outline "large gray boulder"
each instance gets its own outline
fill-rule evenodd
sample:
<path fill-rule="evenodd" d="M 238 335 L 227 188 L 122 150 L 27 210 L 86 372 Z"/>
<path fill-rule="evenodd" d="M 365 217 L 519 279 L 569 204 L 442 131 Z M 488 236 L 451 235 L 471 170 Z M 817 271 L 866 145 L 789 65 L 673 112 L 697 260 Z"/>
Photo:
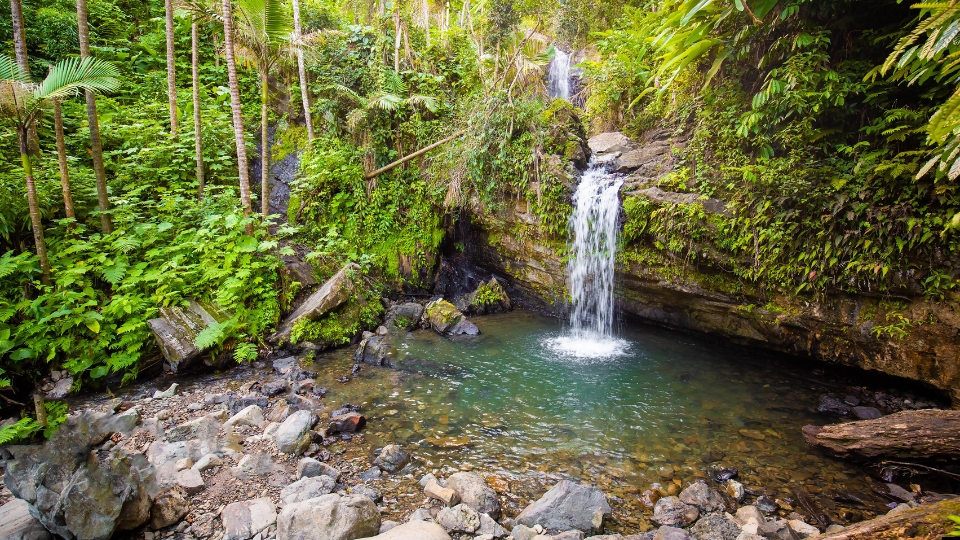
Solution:
<path fill-rule="evenodd" d="M 277 331 L 267 338 L 272 343 L 279 343 L 288 341 L 295 324 L 303 319 L 315 320 L 345 304 L 357 290 L 356 281 L 362 274 L 362 270 L 358 265 L 351 263 L 345 266 L 327 281 L 290 315 L 282 322 Z"/>
<path fill-rule="evenodd" d="M 19 499 L 14 499 L 0 507 L 0 540 L 51 540 L 52 536 L 42 524 L 30 514 L 29 505 L 26 501 Z"/>
<path fill-rule="evenodd" d="M 376 505 L 367 497 L 356 495 L 341 496 L 335 493 L 285 506 L 278 518 L 277 540 L 352 540 L 374 536 L 379 533 L 381 518 Z"/>
<path fill-rule="evenodd" d="M 395 527 L 385 532 L 369 538 L 369 540 L 451 540 L 449 535 L 439 524 L 423 521 L 415 520 Z"/>
<path fill-rule="evenodd" d="M 158 344 L 172 371 L 177 372 L 191 365 L 201 354 L 203 350 L 196 348 L 195 339 L 202 331 L 215 324 L 225 321 L 228 317 L 211 304 L 206 303 L 202 304 L 194 300 L 189 300 L 186 306 L 172 306 L 159 308 L 160 317 L 146 321 L 148 326 L 154 335 Z"/>
<path fill-rule="evenodd" d="M 698 480 L 683 490 L 680 494 L 679 498 L 683 503 L 697 507 L 703 513 L 710 513 L 725 510 L 725 504 L 722 495 L 716 490 L 710 487 L 702 480 Z"/>
<path fill-rule="evenodd" d="M 119 414 L 89 411 L 68 417 L 51 439 L 40 445 L 15 446 L 7 447 L 13 456 L 6 468 L 4 482 L 13 494 L 29 503 L 31 513 L 51 532 L 69 540 L 107 540 L 117 530 L 131 530 L 143 525 L 150 517 L 150 496 L 156 494 L 153 470 L 144 455 L 129 453 L 121 447 L 92 454 L 93 450 L 115 432 L 130 433 L 140 420 L 138 414 L 133 409 Z"/>
<path fill-rule="evenodd" d="M 609 132 L 596 135 L 588 140 L 588 145 L 591 151 L 596 154 L 617 154 L 627 152 L 634 149 L 638 146 L 621 132 Z"/>
<path fill-rule="evenodd" d="M 568 480 L 562 480 L 542 497 L 522 511 L 516 518 L 514 522 L 531 527 L 538 524 L 547 529 L 562 531 L 576 529 L 589 533 L 600 531 L 606 518 L 613 512 L 603 493 L 595 487 L 577 484 Z"/>
<path fill-rule="evenodd" d="M 309 432 L 315 421 L 315 417 L 312 411 L 300 410 L 290 415 L 278 428 L 275 436 L 276 444 L 280 452 L 294 454 L 299 454 L 309 446 L 310 441 Z"/>
<path fill-rule="evenodd" d="M 454 490 L 459 496 L 462 503 L 482 514 L 487 514 L 495 520 L 500 518 L 501 512 L 501 505 L 496 493 L 479 475 L 467 472 L 460 472 L 452 475 L 447 479 L 445 487 Z"/>
<path fill-rule="evenodd" d="M 276 522 L 277 516 L 274 504 L 269 499 L 262 498 L 228 504 L 223 510 L 221 514 L 224 530 L 223 540 L 248 540 Z"/>

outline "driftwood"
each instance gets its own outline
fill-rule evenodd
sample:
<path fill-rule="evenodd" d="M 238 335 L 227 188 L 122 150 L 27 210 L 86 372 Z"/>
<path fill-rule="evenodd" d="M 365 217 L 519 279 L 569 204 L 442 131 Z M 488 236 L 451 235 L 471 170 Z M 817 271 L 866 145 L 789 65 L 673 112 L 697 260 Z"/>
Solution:
<path fill-rule="evenodd" d="M 837 457 L 861 459 L 913 459 L 922 460 L 960 457 L 960 410 L 918 410 L 900 412 L 877 419 L 851 422 L 820 427 L 809 425 L 801 429 L 807 443 Z"/>
<path fill-rule="evenodd" d="M 818 540 L 939 540 L 952 530 L 954 524 L 947 516 L 960 514 L 960 497 L 933 503 L 927 504 L 892 515 L 887 515 L 848 526 L 839 531 L 818 536 Z"/>
<path fill-rule="evenodd" d="M 465 134 L 467 130 L 461 130 L 452 135 L 434 143 L 424 148 L 395 161 L 366 175 L 365 179 L 369 180 L 402 164 L 428 152 L 431 150 L 449 142 Z"/>

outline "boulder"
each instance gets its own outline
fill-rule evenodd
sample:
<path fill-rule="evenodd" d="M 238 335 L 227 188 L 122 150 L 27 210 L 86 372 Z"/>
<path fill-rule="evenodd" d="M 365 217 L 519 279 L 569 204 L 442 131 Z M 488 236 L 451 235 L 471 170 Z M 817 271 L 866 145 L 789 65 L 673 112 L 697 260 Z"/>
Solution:
<path fill-rule="evenodd" d="M 299 461 L 297 469 L 298 479 L 320 476 L 323 475 L 331 477 L 334 481 L 338 480 L 340 476 L 340 471 L 333 467 L 317 460 L 313 458 L 305 457 Z"/>
<path fill-rule="evenodd" d="M 328 424 L 327 434 L 342 433 L 354 433 L 363 427 L 366 422 L 365 417 L 355 412 L 346 412 L 348 413 L 332 416 Z"/>
<path fill-rule="evenodd" d="M 681 492 L 679 498 L 683 503 L 697 507 L 703 513 L 707 513 L 725 510 L 725 504 L 722 496 L 718 491 L 711 488 L 702 480 L 698 480 L 689 486 Z"/>
<path fill-rule="evenodd" d="M 960 454 L 960 410 L 942 410 L 928 409 L 904 411 L 871 420 L 863 420 L 821 427 L 809 425 L 803 427 L 802 432 L 808 444 L 838 457 L 866 459 L 886 458 L 903 460 L 916 459 L 956 459 Z"/>
<path fill-rule="evenodd" d="M 159 308 L 160 317 L 146 321 L 172 371 L 179 372 L 193 364 L 203 351 L 197 348 L 195 344 L 196 337 L 204 330 L 213 325 L 226 321 L 229 317 L 211 304 L 189 300 L 185 306 L 171 306 Z"/>
<path fill-rule="evenodd" d="M 397 368 L 393 358 L 396 347 L 395 340 L 396 336 L 390 333 L 386 334 L 380 334 L 364 333 L 365 337 L 360 343 L 354 354 L 354 361 L 358 364 L 364 364 L 383 367 Z"/>
<path fill-rule="evenodd" d="M 699 540 L 736 540 L 741 532 L 741 528 L 734 522 L 726 517 L 724 514 L 717 513 L 705 516 L 698 520 L 689 530 L 690 534 Z"/>
<path fill-rule="evenodd" d="M 605 496 L 600 490 L 591 486 L 577 484 L 568 480 L 562 480 L 542 497 L 522 511 L 515 519 L 516 523 L 531 526 L 538 524 L 548 529 L 564 531 L 564 530 L 577 529 L 589 533 L 601 530 L 604 520 L 613 512 Z"/>
<path fill-rule="evenodd" d="M 115 432 L 130 433 L 140 418 L 134 409 L 117 414 L 89 411 L 70 416 L 49 440 L 40 445 L 14 446 L 6 447 L 13 457 L 7 463 L 3 480 L 15 497 L 25 500 L 30 506 L 30 512 L 51 532 L 64 538 L 84 540 L 107 540 L 118 529 L 126 530 L 140 527 L 150 518 L 149 488 L 155 483 L 153 469 L 143 455 L 129 453 L 120 446 L 94 455 L 100 459 L 89 459 L 93 449 Z"/>
<path fill-rule="evenodd" d="M 351 540 L 374 536 L 379 533 L 381 519 L 377 507 L 369 498 L 355 495 L 340 496 L 339 494 L 330 494 L 292 504 L 285 507 L 278 518 L 276 540 Z"/>
<path fill-rule="evenodd" d="M 500 538 L 508 536 L 508 531 L 503 527 L 491 516 L 485 513 L 480 513 L 480 526 L 476 533 L 488 535 L 494 538 Z"/>
<path fill-rule="evenodd" d="M 292 414 L 284 420 L 277 430 L 275 437 L 277 447 L 280 452 L 294 454 L 298 454 L 304 451 L 309 445 L 311 441 L 309 436 L 309 432 L 315 421 L 314 414 L 310 411 L 301 410 Z"/>
<path fill-rule="evenodd" d="M 669 496 L 659 499 L 655 505 L 651 522 L 658 526 L 685 527 L 696 521 L 699 516 L 699 512 L 697 507 L 683 503 L 677 496 Z"/>
<path fill-rule="evenodd" d="M 375 488 L 364 484 L 360 484 L 350 488 L 350 494 L 364 496 L 370 498 L 375 503 L 380 503 L 383 498 L 382 492 Z"/>
<path fill-rule="evenodd" d="M 483 315 L 506 312 L 512 309 L 511 302 L 505 290 L 495 277 L 491 277 L 489 281 L 481 283 L 474 292 L 469 295 L 468 300 L 469 312 L 473 314 Z"/>
<path fill-rule="evenodd" d="M 424 307 L 417 303 L 410 302 L 393 305 L 387 312 L 384 321 L 384 325 L 388 330 L 397 331 L 404 331 L 413 329 L 418 325 L 423 315 Z"/>
<path fill-rule="evenodd" d="M 652 540 L 692 540 L 690 533 L 683 529 L 667 526 L 661 526 L 655 533 Z"/>
<path fill-rule="evenodd" d="M 440 510 L 437 516 L 437 522 L 445 529 L 450 532 L 472 534 L 480 528 L 480 516 L 478 512 L 469 507 L 462 504 L 459 504 L 453 507 L 446 507 Z"/>
<path fill-rule="evenodd" d="M 246 540 L 253 537 L 277 521 L 277 516 L 274 504 L 267 497 L 228 504 L 220 514 L 224 529 L 223 540 Z"/>
<path fill-rule="evenodd" d="M 415 520 L 392 528 L 385 532 L 371 538 L 368 540 L 450 540 L 450 537 L 441 525 L 427 521 Z"/>
<path fill-rule="evenodd" d="M 164 528 L 179 522 L 189 511 L 189 502 L 187 498 L 187 494 L 179 487 L 174 487 L 166 490 L 155 497 L 150 512 L 150 528 L 156 530 Z"/>
<path fill-rule="evenodd" d="M 334 490 L 336 483 L 333 479 L 327 476 L 316 476 L 301 479 L 283 488 L 280 493 L 279 497 L 281 504 L 285 506 L 291 504 L 319 497 L 330 493 Z"/>
<path fill-rule="evenodd" d="M 441 486 L 435 479 L 430 479 L 424 487 L 424 492 L 428 497 L 442 501 L 448 506 L 453 506 L 459 503 L 460 499 L 459 494 L 455 491 L 449 488 Z"/>
<path fill-rule="evenodd" d="M 636 144 L 621 132 L 607 132 L 591 137 L 588 141 L 588 145 L 591 151 L 596 154 L 610 154 L 627 152 L 636 148 Z"/>
<path fill-rule="evenodd" d="M 430 328 L 441 334 L 448 335 L 475 335 L 479 334 L 479 329 L 471 322 L 451 303 L 441 299 L 430 303 L 425 306 L 423 318 Z"/>
<path fill-rule="evenodd" d="M 268 337 L 268 341 L 275 344 L 288 341 L 295 324 L 303 319 L 310 320 L 315 320 L 343 305 L 357 290 L 356 281 L 363 272 L 358 265 L 351 263 L 345 266 L 326 282 L 280 324 L 278 330 Z"/>
<path fill-rule="evenodd" d="M 13 499 L 0 507 L 0 539 L 5 540 L 52 540 L 52 536 L 42 524 L 30 514 L 29 504 L 21 499 Z"/>
<path fill-rule="evenodd" d="M 487 514 L 495 520 L 500 518 L 501 512 L 501 505 L 496 493 L 479 475 L 467 472 L 459 472 L 450 476 L 446 483 L 446 487 L 455 491 L 458 495 L 462 503 L 482 514 Z"/>
<path fill-rule="evenodd" d="M 382 470 L 389 473 L 396 473 L 409 463 L 411 459 L 410 455 L 398 445 L 393 444 L 385 446 L 374 463 Z"/>
<path fill-rule="evenodd" d="M 202 490 L 206 486 L 199 471 L 192 468 L 188 468 L 177 472 L 177 486 L 187 493 L 190 494 L 195 494 Z"/>
<path fill-rule="evenodd" d="M 254 427 L 258 427 L 262 425 L 264 421 L 264 417 L 263 410 L 260 405 L 253 404 L 244 408 L 232 416 L 224 423 L 224 427 L 231 427 L 235 425 L 242 425 Z"/>

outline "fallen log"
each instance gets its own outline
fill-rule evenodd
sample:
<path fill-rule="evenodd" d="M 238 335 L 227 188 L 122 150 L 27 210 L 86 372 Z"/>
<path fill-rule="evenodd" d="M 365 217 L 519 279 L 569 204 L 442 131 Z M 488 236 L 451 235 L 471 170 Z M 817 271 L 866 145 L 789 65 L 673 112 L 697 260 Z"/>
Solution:
<path fill-rule="evenodd" d="M 875 459 L 879 458 L 928 460 L 960 457 L 960 410 L 918 410 L 898 412 L 878 419 L 857 421 L 820 427 L 811 425 L 804 426 L 801 430 L 807 443 L 837 457 L 859 459 Z"/>
<path fill-rule="evenodd" d="M 934 503 L 926 504 L 891 515 L 882 516 L 845 527 L 838 531 L 818 536 L 819 540 L 939 540 L 947 535 L 954 527 L 954 522 L 949 520 L 948 516 L 960 514 L 960 497 Z"/>

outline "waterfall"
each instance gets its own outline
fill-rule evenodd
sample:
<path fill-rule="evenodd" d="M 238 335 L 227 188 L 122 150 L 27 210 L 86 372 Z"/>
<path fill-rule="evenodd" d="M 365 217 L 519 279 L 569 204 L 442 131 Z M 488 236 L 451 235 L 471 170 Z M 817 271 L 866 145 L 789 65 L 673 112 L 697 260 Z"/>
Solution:
<path fill-rule="evenodd" d="M 615 313 L 614 290 L 616 251 L 619 228 L 618 220 L 620 211 L 619 191 L 623 183 L 622 178 L 606 171 L 603 165 L 592 163 L 583 175 L 574 196 L 575 209 L 570 222 L 571 235 L 570 254 L 567 268 L 571 306 L 569 327 L 565 334 L 548 345 L 561 354 L 590 358 L 614 356 L 626 352 L 626 342 L 613 337 Z"/>
<path fill-rule="evenodd" d="M 569 101 L 571 96 L 570 93 L 570 55 L 558 48 L 555 48 L 555 55 L 549 67 L 548 74 L 548 92 L 551 98 L 560 98 Z"/>

